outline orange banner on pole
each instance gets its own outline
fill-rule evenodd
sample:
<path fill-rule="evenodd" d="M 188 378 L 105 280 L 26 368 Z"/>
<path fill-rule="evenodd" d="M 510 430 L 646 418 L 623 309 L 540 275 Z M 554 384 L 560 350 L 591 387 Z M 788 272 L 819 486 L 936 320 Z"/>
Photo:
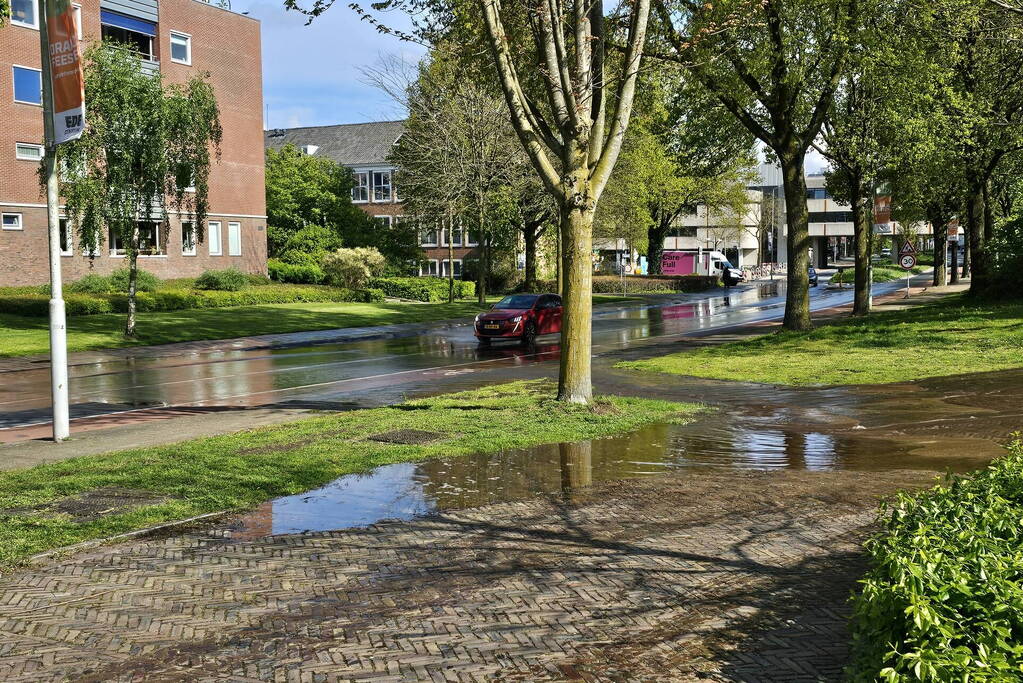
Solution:
<path fill-rule="evenodd" d="M 84 79 L 78 33 L 73 9 L 70 0 L 48 0 L 47 5 L 47 27 L 53 101 L 54 144 L 59 144 L 79 138 L 82 134 L 85 122 Z"/>

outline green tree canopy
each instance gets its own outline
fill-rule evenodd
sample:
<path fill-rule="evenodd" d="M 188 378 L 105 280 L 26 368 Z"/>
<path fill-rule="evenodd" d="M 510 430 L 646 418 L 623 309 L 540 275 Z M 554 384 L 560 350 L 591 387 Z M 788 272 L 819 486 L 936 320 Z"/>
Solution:
<path fill-rule="evenodd" d="M 217 98 L 205 74 L 195 75 L 184 84 L 165 84 L 160 73 L 145 72 L 139 55 L 116 44 L 96 42 L 85 53 L 86 128 L 81 138 L 59 147 L 58 165 L 68 218 L 78 229 L 83 251 L 95 255 L 107 232 L 119 241 L 129 263 L 127 336 L 134 336 L 138 253 L 149 246 L 140 224 L 159 222 L 168 227 L 168 203 L 181 214 L 181 219 L 192 222 L 196 240 L 203 241 L 203 228 L 208 210 L 209 174 L 222 137 Z"/>

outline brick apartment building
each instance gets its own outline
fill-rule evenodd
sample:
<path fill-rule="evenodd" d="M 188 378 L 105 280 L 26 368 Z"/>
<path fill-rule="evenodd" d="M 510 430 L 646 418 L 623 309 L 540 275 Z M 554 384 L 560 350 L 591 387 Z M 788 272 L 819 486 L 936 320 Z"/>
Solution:
<path fill-rule="evenodd" d="M 310 155 L 322 156 L 351 169 L 355 176 L 355 186 L 352 192 L 352 201 L 379 222 L 381 229 L 387 229 L 395 222 L 404 219 L 403 207 L 394 184 L 395 166 L 386 159 L 404 131 L 404 121 L 379 122 L 270 130 L 266 132 L 266 147 L 278 149 L 290 144 Z M 424 276 L 448 276 L 449 252 L 446 235 L 437 230 L 426 230 L 419 237 L 426 261 L 419 272 Z M 464 260 L 475 258 L 476 241 L 469 232 L 456 229 L 453 241 L 454 253 L 453 265 L 455 276 L 461 276 Z"/>
<path fill-rule="evenodd" d="M 260 27 L 259 21 L 199 0 L 81 0 L 74 5 L 84 42 L 106 36 L 136 46 L 149 69 L 160 71 L 168 82 L 183 82 L 195 73 L 208 72 L 219 102 L 224 135 L 220 161 L 211 167 L 209 216 L 202 244 L 191 238 L 191 226 L 172 213 L 169 225 L 149 224 L 142 229 L 149 253 L 139 258 L 140 267 L 162 278 L 195 276 L 207 269 L 235 267 L 247 272 L 266 273 L 266 247 Z M 40 85 L 39 12 L 37 0 L 12 0 L 12 17 L 0 36 L 0 286 L 39 284 L 48 281 L 46 208 L 37 174 L 43 138 Z M 81 251 L 63 220 L 63 278 L 69 282 L 91 272 L 104 274 L 124 265 L 124 258 L 107 237 L 100 253 L 91 259 Z"/>

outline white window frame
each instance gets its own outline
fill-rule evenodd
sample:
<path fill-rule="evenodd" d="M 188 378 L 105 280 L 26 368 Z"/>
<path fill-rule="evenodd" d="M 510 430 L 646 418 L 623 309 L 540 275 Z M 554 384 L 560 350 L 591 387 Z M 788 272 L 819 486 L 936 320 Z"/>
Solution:
<path fill-rule="evenodd" d="M 64 249 L 62 244 L 60 250 L 60 255 L 66 257 L 73 256 L 73 233 L 71 229 L 70 221 L 65 217 L 61 217 L 59 220 L 59 225 L 63 225 L 63 228 L 67 235 L 68 248 Z"/>
<path fill-rule="evenodd" d="M 76 32 L 78 40 L 82 40 L 83 36 L 82 17 L 82 6 L 77 3 L 72 3 L 72 12 L 76 27 Z"/>
<path fill-rule="evenodd" d="M 393 217 L 388 215 L 382 215 L 380 216 L 372 216 L 373 221 L 381 223 L 381 227 L 390 228 L 393 224 Z"/>
<path fill-rule="evenodd" d="M 372 202 L 377 203 L 393 203 L 394 199 L 393 182 L 393 171 L 390 169 L 372 170 L 370 178 L 371 182 L 370 195 Z M 377 198 L 376 174 L 386 174 L 388 179 L 386 185 L 382 184 L 379 186 L 387 188 L 387 197 L 382 199 Z"/>
<path fill-rule="evenodd" d="M 242 255 L 242 241 L 241 222 L 228 222 L 228 256 L 238 257 Z M 237 236 L 236 246 L 232 238 L 232 230 Z M 234 249 L 235 245 L 238 249 Z"/>
<path fill-rule="evenodd" d="M 209 256 L 223 256 L 222 235 L 222 221 L 208 221 L 207 236 Z"/>
<path fill-rule="evenodd" d="M 454 263 L 458 265 L 457 271 L 454 275 L 455 278 L 461 278 L 464 271 L 464 264 L 463 259 L 455 259 L 452 261 L 448 259 L 441 260 L 440 277 L 448 277 L 449 263 Z"/>
<path fill-rule="evenodd" d="M 163 222 L 158 220 L 151 220 L 147 221 L 137 221 L 140 223 L 148 223 L 155 226 L 155 241 L 157 249 L 157 253 L 153 254 L 143 253 L 138 253 L 138 258 L 166 258 L 168 255 L 167 247 L 168 235 Z M 126 255 L 125 250 L 116 248 L 114 240 L 116 233 L 111 227 L 107 232 L 108 240 L 109 256 L 113 258 L 124 258 Z"/>
<path fill-rule="evenodd" d="M 192 66 L 192 35 L 183 32 L 171 30 L 170 35 L 169 53 L 171 62 L 188 66 Z M 187 51 L 187 56 L 185 60 L 180 60 L 173 57 L 174 38 L 180 38 L 184 40 Z"/>
<path fill-rule="evenodd" d="M 4 212 L 0 214 L 0 225 L 4 231 L 24 231 L 24 221 L 23 214 L 19 212 Z M 9 227 L 5 221 L 10 217 L 16 217 L 16 225 Z"/>
<path fill-rule="evenodd" d="M 42 145 L 31 143 L 16 142 L 16 159 L 37 162 L 43 159 L 45 155 L 45 147 Z M 30 148 L 37 151 L 39 155 L 37 156 L 25 156 L 21 154 L 21 148 Z"/>
<path fill-rule="evenodd" d="M 12 78 L 12 93 L 15 103 L 38 107 L 42 107 L 41 101 L 42 99 L 42 74 L 41 69 L 17 64 L 12 64 L 11 70 Z M 14 69 L 22 69 L 37 72 L 40 78 L 40 103 L 18 100 L 16 95 Z"/>
<path fill-rule="evenodd" d="M 352 199 L 353 203 L 358 204 L 368 203 L 372 195 L 372 190 L 370 185 L 371 181 L 371 171 L 365 170 L 353 170 L 355 182 L 352 189 Z M 360 198 L 356 199 L 356 191 L 365 189 L 365 199 Z M 366 179 L 364 185 L 360 180 L 360 175 Z"/>
<path fill-rule="evenodd" d="M 461 226 L 455 226 L 453 230 L 455 239 L 454 238 L 452 246 L 456 248 L 463 248 L 464 232 Z M 441 232 L 442 234 L 440 238 L 440 246 L 445 247 L 449 246 L 448 241 L 448 230 L 444 228 Z"/>
<path fill-rule="evenodd" d="M 18 26 L 35 30 L 39 30 L 40 13 L 38 0 L 31 0 L 34 8 L 33 15 L 34 19 L 34 23 L 27 23 L 13 18 L 13 5 L 11 8 L 11 25 Z"/>
<path fill-rule="evenodd" d="M 429 231 L 422 231 L 420 234 L 420 247 L 439 247 L 439 227 Z M 425 233 L 428 232 L 433 234 L 433 241 L 431 242 L 426 240 Z"/>
<path fill-rule="evenodd" d="M 420 277 L 437 277 L 439 272 L 439 263 L 437 259 L 428 259 L 425 264 L 421 265 L 420 272 Z"/>
<path fill-rule="evenodd" d="M 471 241 L 472 231 L 468 229 L 464 229 L 463 240 L 463 247 L 470 248 L 479 246 L 479 242 Z"/>
<path fill-rule="evenodd" d="M 194 222 L 188 221 L 183 221 L 180 223 L 181 227 L 181 236 L 182 240 L 181 251 L 182 256 L 197 256 L 197 230 Z M 185 237 L 185 225 L 190 226 L 191 247 L 187 249 L 187 243 Z"/>

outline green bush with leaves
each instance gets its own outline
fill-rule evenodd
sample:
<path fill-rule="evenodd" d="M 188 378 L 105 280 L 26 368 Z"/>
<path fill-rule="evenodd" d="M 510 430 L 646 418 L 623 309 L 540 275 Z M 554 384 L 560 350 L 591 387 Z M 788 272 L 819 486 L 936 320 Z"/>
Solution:
<path fill-rule="evenodd" d="M 137 275 L 136 291 L 141 292 L 153 292 L 157 290 L 160 285 L 160 281 L 156 276 L 149 272 L 138 268 Z M 128 292 L 129 280 L 130 273 L 128 268 L 119 268 L 111 273 L 110 280 L 112 287 L 112 291 L 126 293 Z"/>
<path fill-rule="evenodd" d="M 95 294 L 104 294 L 114 292 L 114 286 L 110 277 L 96 274 L 88 274 L 80 279 L 70 283 L 66 286 L 66 290 L 72 293 Z"/>
<path fill-rule="evenodd" d="M 303 284 L 321 284 L 325 278 L 325 274 L 319 266 L 314 264 L 306 265 L 297 265 L 274 259 L 268 259 L 268 271 L 271 280 L 284 283 Z"/>
<path fill-rule="evenodd" d="M 326 282 L 334 286 L 351 289 L 358 289 L 364 287 L 371 278 L 381 273 L 385 265 L 385 258 L 377 249 L 369 247 L 360 247 L 356 248 L 342 248 L 323 258 L 321 265 L 326 277 Z"/>
<path fill-rule="evenodd" d="M 240 291 L 249 286 L 249 278 L 242 272 L 233 268 L 220 270 L 208 270 L 203 273 L 195 280 L 194 288 L 201 290 L 232 291 Z"/>
<path fill-rule="evenodd" d="M 854 603 L 853 637 L 854 657 L 849 673 L 854 681 L 1017 681 L 1023 678 L 1023 458 L 1023 442 L 1010 444 L 1007 455 L 973 477 L 951 477 L 945 484 L 922 493 L 902 494 L 882 507 L 880 522 L 884 531 L 866 543 L 872 566 Z"/>
<path fill-rule="evenodd" d="M 427 302 L 444 302 L 448 301 L 449 283 L 447 279 L 432 277 L 410 277 L 406 278 L 374 278 L 368 281 L 368 286 L 383 291 L 388 297 Z M 474 282 L 459 280 L 454 280 L 456 299 L 472 298 L 476 292 L 476 286 Z"/>

